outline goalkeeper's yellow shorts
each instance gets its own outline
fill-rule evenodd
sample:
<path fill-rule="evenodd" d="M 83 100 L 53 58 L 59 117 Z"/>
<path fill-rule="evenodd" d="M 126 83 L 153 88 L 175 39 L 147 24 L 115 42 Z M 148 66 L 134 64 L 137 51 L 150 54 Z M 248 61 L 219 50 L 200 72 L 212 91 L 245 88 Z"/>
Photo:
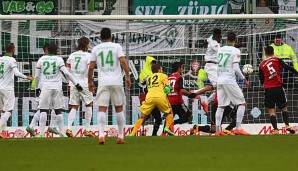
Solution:
<path fill-rule="evenodd" d="M 142 102 L 142 104 L 139 108 L 141 112 L 145 115 L 150 115 L 152 110 L 156 107 L 163 113 L 166 114 L 172 113 L 171 105 L 170 104 L 167 98 L 163 97 L 149 97 L 151 98 L 146 98 L 146 100 Z"/>

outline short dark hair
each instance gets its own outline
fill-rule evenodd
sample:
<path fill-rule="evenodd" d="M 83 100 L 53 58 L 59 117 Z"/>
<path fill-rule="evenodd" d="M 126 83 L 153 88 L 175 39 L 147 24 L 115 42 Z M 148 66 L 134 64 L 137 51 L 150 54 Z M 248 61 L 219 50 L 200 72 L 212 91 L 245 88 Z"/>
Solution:
<path fill-rule="evenodd" d="M 101 35 L 100 36 L 102 40 L 110 39 L 112 35 L 111 34 L 111 30 L 108 28 L 102 28 L 101 32 L 100 33 Z"/>
<path fill-rule="evenodd" d="M 280 38 L 278 39 L 282 38 L 282 34 L 280 33 L 276 33 L 275 38 Z"/>
<path fill-rule="evenodd" d="M 271 46 L 267 46 L 265 49 L 265 55 L 268 56 L 273 56 L 274 54 L 274 48 Z"/>
<path fill-rule="evenodd" d="M 213 35 L 221 35 L 221 30 L 217 28 L 216 27 L 213 31 Z"/>
<path fill-rule="evenodd" d="M 236 40 L 236 34 L 233 32 L 229 32 L 227 35 L 227 40 L 231 42 L 235 42 Z"/>
<path fill-rule="evenodd" d="M 49 44 L 45 44 L 43 47 L 43 49 L 44 51 L 48 49 Z"/>
<path fill-rule="evenodd" d="M 50 44 L 48 47 L 49 54 L 52 54 L 57 55 L 58 47 L 56 44 Z"/>
<path fill-rule="evenodd" d="M 156 64 L 151 66 L 152 73 L 157 73 L 158 71 L 162 66 L 160 64 Z"/>
<path fill-rule="evenodd" d="M 180 62 L 174 62 L 172 66 L 172 71 L 173 73 L 178 71 L 178 69 L 182 67 L 182 63 Z"/>
<path fill-rule="evenodd" d="M 6 44 L 5 49 L 6 53 L 8 53 L 12 52 L 15 48 L 14 43 L 9 42 L 11 43 Z"/>
<path fill-rule="evenodd" d="M 78 39 L 78 45 L 77 50 L 81 50 L 85 52 L 88 51 L 88 45 L 90 41 L 89 40 L 87 37 L 80 37 L 82 38 Z"/>

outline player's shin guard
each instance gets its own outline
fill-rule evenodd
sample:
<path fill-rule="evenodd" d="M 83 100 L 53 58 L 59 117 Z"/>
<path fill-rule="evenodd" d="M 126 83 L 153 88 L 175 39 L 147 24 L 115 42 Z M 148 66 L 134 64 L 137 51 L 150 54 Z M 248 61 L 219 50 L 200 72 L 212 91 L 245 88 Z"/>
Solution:
<path fill-rule="evenodd" d="M 119 138 L 123 139 L 124 137 L 124 113 L 122 112 L 118 112 L 120 113 L 116 113 L 117 118 L 118 130 L 118 138 Z"/>
<path fill-rule="evenodd" d="M 216 119 L 216 132 L 220 132 L 221 131 L 220 126 L 221 128 L 221 123 L 224 110 L 223 108 L 218 107 L 216 113 L 216 117 L 215 115 Z"/>
<path fill-rule="evenodd" d="M 236 129 L 239 129 L 237 130 L 241 129 L 241 125 L 245 111 L 245 106 L 243 105 L 239 105 L 237 111 L 236 125 Z"/>
<path fill-rule="evenodd" d="M 288 116 L 288 112 L 287 111 L 283 111 L 282 114 L 283 120 L 285 124 L 285 125 L 289 125 Z"/>
<path fill-rule="evenodd" d="M 57 116 L 54 109 L 52 109 L 51 112 L 51 118 L 50 123 L 50 127 L 53 128 L 55 127 L 55 123 L 57 120 Z"/>
<path fill-rule="evenodd" d="M 43 136 L 45 135 L 45 129 L 47 118 L 47 113 L 45 112 L 41 112 L 40 115 L 40 120 L 39 125 L 40 127 L 39 132 L 40 130 L 40 135 Z"/>
<path fill-rule="evenodd" d="M 171 125 L 173 121 L 173 114 L 168 114 L 166 117 L 166 123 L 165 128 L 170 128 Z"/>
<path fill-rule="evenodd" d="M 89 131 L 92 129 L 90 127 L 92 115 L 92 107 L 86 107 L 85 117 L 86 123 L 86 130 Z"/>
<path fill-rule="evenodd" d="M 72 125 L 74 121 L 77 111 L 77 109 L 76 111 L 73 107 L 69 113 L 68 118 L 68 128 L 67 129 L 71 130 Z"/>
<path fill-rule="evenodd" d="M 29 126 L 30 128 L 34 129 L 34 127 L 36 123 L 36 122 L 40 120 L 40 110 L 38 110 L 34 115 L 32 120 L 31 121 L 31 122 Z"/>
<path fill-rule="evenodd" d="M 275 114 L 270 116 L 270 121 L 274 129 L 274 130 L 278 130 L 277 126 L 277 122 Z"/>
<path fill-rule="evenodd" d="M 104 138 L 105 136 L 104 130 L 105 126 L 106 115 L 105 112 L 98 112 L 98 117 L 97 117 L 99 129 L 99 138 Z"/>
<path fill-rule="evenodd" d="M 9 112 L 5 112 L 1 117 L 0 122 L 0 126 L 2 127 L 5 126 L 8 120 L 11 115 L 11 113 Z M 1 127 L 0 130 L 1 129 L 2 129 Z"/>
<path fill-rule="evenodd" d="M 58 115 L 57 116 L 57 120 L 60 133 L 64 133 L 64 126 L 63 123 L 64 125 L 63 120 L 63 116 L 64 115 L 60 114 Z"/>
<path fill-rule="evenodd" d="M 134 133 L 135 135 L 138 129 L 139 129 L 143 122 L 143 120 L 144 119 L 140 118 L 135 122 L 133 129 L 130 134 L 134 135 Z"/>

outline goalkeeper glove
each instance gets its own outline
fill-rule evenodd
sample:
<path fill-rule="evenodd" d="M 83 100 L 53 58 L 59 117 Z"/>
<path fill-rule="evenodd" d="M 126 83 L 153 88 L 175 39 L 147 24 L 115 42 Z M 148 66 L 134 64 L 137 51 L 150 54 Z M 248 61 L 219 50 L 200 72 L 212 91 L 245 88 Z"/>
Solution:
<path fill-rule="evenodd" d="M 195 93 L 191 93 L 187 96 L 190 98 L 194 98 L 198 95 Z"/>
<path fill-rule="evenodd" d="M 78 90 L 78 91 L 82 91 L 83 89 L 80 84 L 77 84 L 76 87 Z"/>
<path fill-rule="evenodd" d="M 167 96 L 171 91 L 171 87 L 167 86 L 165 86 L 164 88 L 164 92 Z"/>

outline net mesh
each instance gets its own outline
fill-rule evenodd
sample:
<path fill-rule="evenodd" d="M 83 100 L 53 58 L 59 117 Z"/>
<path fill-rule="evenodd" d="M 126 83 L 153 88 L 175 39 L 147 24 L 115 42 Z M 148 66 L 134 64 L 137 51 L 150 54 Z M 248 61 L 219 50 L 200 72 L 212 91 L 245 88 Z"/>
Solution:
<path fill-rule="evenodd" d="M 154 56 L 162 65 L 166 74 L 171 74 L 171 64 L 176 61 L 184 63 L 185 69 L 183 76 L 185 81 L 184 84 L 186 88 L 194 90 L 198 89 L 196 84 L 198 71 L 204 66 L 204 55 L 206 51 L 204 43 L 207 38 L 211 36 L 213 28 L 220 28 L 224 37 L 228 31 L 234 31 L 238 36 L 237 43 L 241 51 L 241 65 L 250 64 L 254 67 L 254 73 L 248 77 L 251 83 L 251 88 L 245 88 L 240 80 L 239 84 L 243 89 L 247 103 L 248 103 L 244 119 L 244 123 L 271 123 L 263 104 L 264 100 L 264 92 L 258 77 L 258 66 L 262 59 L 264 47 L 272 43 L 276 33 L 282 33 L 283 43 L 289 44 L 297 55 L 298 51 L 297 39 L 298 31 L 298 24 L 296 19 L 238 19 L 228 20 L 158 20 L 152 21 L 146 20 L 140 21 L 124 20 L 120 21 L 58 20 L 44 20 L 40 21 L 34 20 L 18 20 L 12 21 L 0 20 L 0 52 L 4 55 L 4 48 L 6 43 L 13 42 L 16 47 L 15 57 L 18 62 L 18 67 L 21 72 L 27 75 L 34 75 L 36 62 L 43 54 L 42 48 L 45 44 L 56 43 L 59 47 L 59 54 L 65 61 L 71 53 L 75 51 L 77 39 L 83 36 L 90 38 L 91 42 L 91 48 L 101 42 L 99 37 L 101 28 L 106 27 L 112 28 L 113 36 L 112 40 L 122 46 L 128 60 L 133 84 L 131 89 L 126 91 L 127 95 L 126 116 L 126 124 L 133 124 L 140 114 L 138 107 L 140 104 L 139 100 L 143 90 L 138 85 L 139 79 L 139 75 L 145 63 L 146 56 Z M 16 100 L 15 107 L 13 114 L 8 124 L 14 126 L 27 126 L 37 108 L 37 104 L 35 100 L 35 93 L 28 90 L 30 83 L 23 79 L 17 78 L 15 85 Z M 292 78 L 286 89 L 290 122 L 298 122 L 298 113 L 297 86 L 296 79 Z M 192 123 L 209 123 L 209 117 L 206 117 L 200 108 L 198 101 L 193 102 L 185 98 L 185 102 L 193 112 L 194 117 Z M 64 112 L 65 119 L 70 107 L 68 103 L 69 92 L 64 84 L 65 105 Z M 75 125 L 81 125 L 84 121 L 82 111 L 86 110 L 83 104 L 75 120 Z M 107 118 L 107 124 L 111 125 L 116 124 L 115 111 L 110 111 Z M 252 116 L 250 111 L 254 108 L 258 108 L 261 112 L 260 116 Z M 95 114 L 92 121 L 95 126 L 98 123 Z M 221 45 L 226 45 L 225 38 L 223 39 Z M 281 117 L 278 117 L 278 122 L 282 122 Z M 94 114 L 98 110 L 94 107 Z M 205 85 L 209 84 L 208 80 Z"/>

